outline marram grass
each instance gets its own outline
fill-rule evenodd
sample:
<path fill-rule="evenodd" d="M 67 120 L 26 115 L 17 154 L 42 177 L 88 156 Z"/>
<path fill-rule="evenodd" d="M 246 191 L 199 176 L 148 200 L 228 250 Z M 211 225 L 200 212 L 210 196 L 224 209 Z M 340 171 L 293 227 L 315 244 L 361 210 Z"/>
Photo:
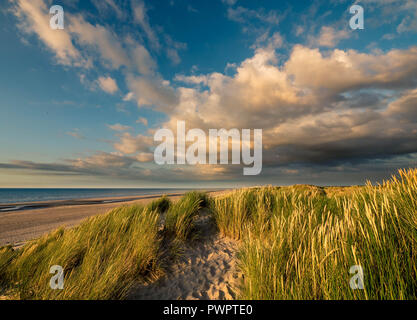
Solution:
<path fill-rule="evenodd" d="M 168 234 L 181 241 L 191 240 L 196 235 L 195 224 L 196 217 L 201 209 L 209 206 L 209 199 L 206 193 L 193 191 L 186 194 L 177 202 L 172 205 L 167 211 L 165 221 L 165 229 Z"/>
<path fill-rule="evenodd" d="M 271 187 L 241 190 L 216 200 L 213 212 L 220 231 L 225 235 L 242 241 L 239 256 L 239 262 L 244 275 L 244 280 L 240 293 L 241 299 L 417 299 L 417 170 L 399 171 L 398 176 L 376 187 L 369 184 L 365 187 L 349 188 L 342 190 L 326 192 L 326 188 L 304 187 L 275 188 Z M 362 266 L 364 273 L 364 290 L 352 290 L 348 283 L 353 275 L 348 272 L 352 265 Z"/>
<path fill-rule="evenodd" d="M 122 299 L 136 281 L 151 279 L 162 273 L 159 260 L 161 238 L 158 233 L 159 227 L 159 210 L 168 208 L 169 204 L 165 199 L 153 203 L 147 207 L 137 206 L 124 206 L 113 210 L 105 215 L 101 215 L 88 219 L 76 228 L 68 229 L 59 229 L 39 239 L 30 242 L 18 251 L 8 247 L 0 249 L 0 285 L 11 298 L 24 299 Z M 50 278 L 54 275 L 49 273 L 52 265 L 62 266 L 64 270 L 64 290 L 52 290 L 49 284 Z"/>

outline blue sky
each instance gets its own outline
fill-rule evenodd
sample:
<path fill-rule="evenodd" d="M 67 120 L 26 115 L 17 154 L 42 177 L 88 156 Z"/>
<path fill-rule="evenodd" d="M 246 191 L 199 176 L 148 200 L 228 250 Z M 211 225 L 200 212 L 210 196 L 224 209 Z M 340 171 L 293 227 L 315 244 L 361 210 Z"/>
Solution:
<path fill-rule="evenodd" d="M 0 187 L 95 187 L 234 186 L 305 183 L 324 184 L 354 184 L 385 179 L 399 167 L 415 166 L 417 122 L 417 51 L 417 0 L 326 1 L 172 0 L 156 1 L 136 0 L 130 1 L 104 0 L 51 2 L 47 0 L 0 0 L 0 62 Z M 173 127 L 177 120 L 186 120 L 188 128 L 259 128 L 264 130 L 264 170 L 260 176 L 243 177 L 241 167 L 231 166 L 157 166 L 153 161 L 153 133 L 157 128 Z M 63 6 L 65 13 L 65 30 L 49 29 L 49 9 L 54 3 Z M 364 7 L 365 30 L 349 29 L 350 6 L 356 3 Z"/>

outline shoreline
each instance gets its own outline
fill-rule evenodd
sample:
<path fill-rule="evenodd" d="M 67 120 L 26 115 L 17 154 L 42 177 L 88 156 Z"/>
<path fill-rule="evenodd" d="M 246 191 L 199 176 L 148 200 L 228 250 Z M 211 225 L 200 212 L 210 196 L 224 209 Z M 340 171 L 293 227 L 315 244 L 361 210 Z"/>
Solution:
<path fill-rule="evenodd" d="M 40 209 L 66 206 L 91 205 L 110 203 L 120 203 L 133 201 L 137 200 L 148 199 L 160 198 L 164 194 L 149 194 L 151 195 L 130 196 L 112 197 L 90 198 L 59 200 L 28 202 L 6 203 L 0 203 L 0 218 L 2 213 L 14 212 L 19 211 Z M 182 193 L 167 193 L 164 195 L 171 196 L 175 196 L 182 195 L 186 192 Z"/>
<path fill-rule="evenodd" d="M 69 228 L 77 225 L 87 218 L 97 215 L 106 213 L 115 208 L 124 205 L 143 204 L 145 205 L 163 196 L 164 194 L 152 194 L 133 197 L 130 196 L 124 197 L 65 200 L 50 201 L 39 203 L 1 204 L 0 208 L 15 205 L 22 205 L 26 206 L 17 210 L 0 211 L 0 247 L 10 245 L 14 247 L 19 247 L 28 241 L 38 238 L 43 235 L 60 227 Z M 174 202 L 187 192 L 179 193 L 165 194 L 169 198 Z M 226 192 L 231 189 L 223 189 L 225 190 L 205 191 L 211 195 Z"/>

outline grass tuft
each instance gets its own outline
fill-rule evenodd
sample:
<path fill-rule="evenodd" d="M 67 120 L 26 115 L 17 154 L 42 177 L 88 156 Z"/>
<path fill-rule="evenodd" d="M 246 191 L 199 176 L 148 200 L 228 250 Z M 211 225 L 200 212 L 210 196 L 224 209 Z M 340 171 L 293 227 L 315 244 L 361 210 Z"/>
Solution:
<path fill-rule="evenodd" d="M 52 233 L 29 243 L 20 250 L 14 251 L 10 248 L 0 249 L 0 279 L 6 279 L 9 290 L 13 290 L 20 299 L 122 299 L 133 283 L 139 279 L 145 280 L 156 276 L 163 271 L 159 268 L 159 245 L 161 240 L 158 234 L 159 220 L 159 213 L 140 206 L 118 207 L 107 214 L 94 217 L 87 220 L 78 227 L 71 229 L 59 229 Z M 52 290 L 49 285 L 50 278 L 54 275 L 49 273 L 52 265 L 62 266 L 64 270 L 64 290 Z"/>
<path fill-rule="evenodd" d="M 189 192 L 177 202 L 170 207 L 167 212 L 165 222 L 165 227 L 166 233 L 181 241 L 189 240 L 196 235 L 195 230 L 195 220 L 200 210 L 205 207 L 209 207 L 209 198 L 206 193 L 196 192 Z"/>
<path fill-rule="evenodd" d="M 165 195 L 160 198 L 150 203 L 147 207 L 150 211 L 155 211 L 161 214 L 165 213 L 168 210 L 172 203 L 170 199 Z"/>

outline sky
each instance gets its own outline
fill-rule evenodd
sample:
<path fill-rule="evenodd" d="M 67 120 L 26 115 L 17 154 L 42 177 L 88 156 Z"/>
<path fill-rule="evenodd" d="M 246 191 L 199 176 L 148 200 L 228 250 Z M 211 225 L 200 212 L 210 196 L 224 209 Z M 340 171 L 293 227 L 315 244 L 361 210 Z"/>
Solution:
<path fill-rule="evenodd" d="M 238 187 L 269 184 L 278 185 L 300 184 L 333 185 L 363 184 L 367 181 L 378 182 L 388 178 L 400 168 L 416 167 L 417 158 L 417 0 L 311 1 L 193 0 L 64 0 L 57 2 L 46 0 L 0 0 L 0 188 L 29 187 Z M 263 129 L 263 168 L 260 175 L 244 177 L 241 165 L 158 165 L 154 162 L 155 132 L 163 127 L 174 130 L 179 120 L 185 121 L 187 129 Z M 348 9 L 356 3 L 364 8 L 364 29 L 352 30 L 348 24 L 352 16 Z M 64 8 L 64 30 L 51 30 L 49 8 L 58 4 Z"/>

